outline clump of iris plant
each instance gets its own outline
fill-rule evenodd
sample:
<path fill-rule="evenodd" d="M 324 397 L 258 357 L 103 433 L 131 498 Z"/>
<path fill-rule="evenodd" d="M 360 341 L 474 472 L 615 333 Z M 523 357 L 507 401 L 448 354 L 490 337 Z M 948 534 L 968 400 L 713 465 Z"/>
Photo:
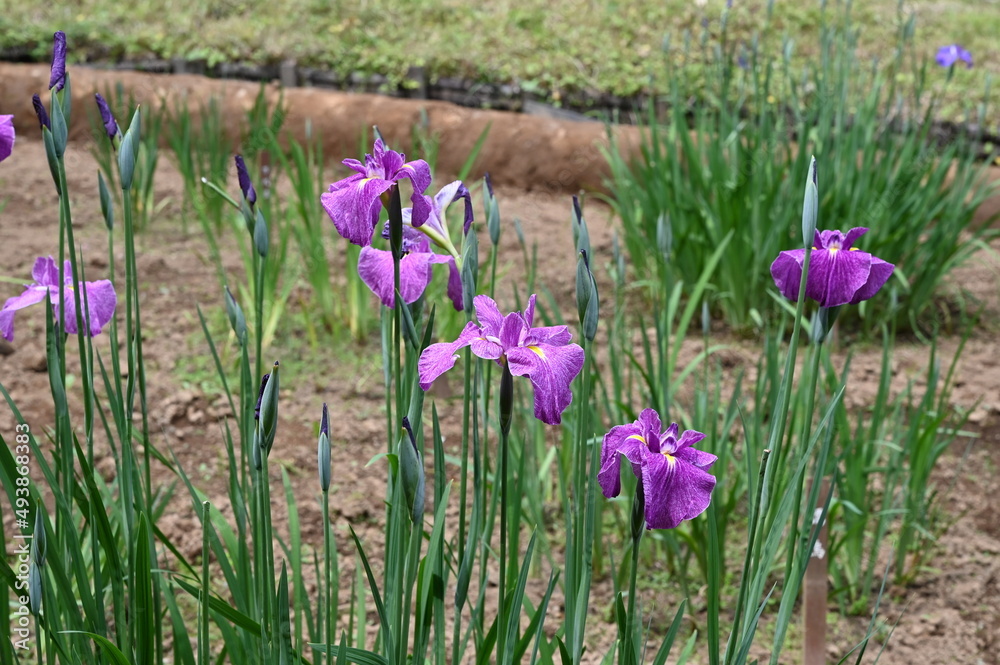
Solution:
<path fill-rule="evenodd" d="M 892 275 L 895 266 L 854 246 L 854 242 L 869 229 L 857 226 L 845 234 L 837 230 L 829 231 L 815 231 L 806 286 L 806 297 L 815 300 L 821 307 L 830 308 L 848 304 L 857 304 L 874 296 Z M 772 264 L 770 270 L 775 283 L 783 296 L 794 301 L 798 300 L 805 248 L 781 252 Z"/>
<path fill-rule="evenodd" d="M 23 294 L 8 299 L 0 311 L 0 334 L 9 341 L 13 341 L 13 324 L 16 311 L 45 300 L 47 295 L 52 303 L 57 321 L 59 316 L 59 271 L 52 256 L 37 258 L 32 271 L 34 283 L 26 285 Z M 117 300 L 113 284 L 108 279 L 91 282 L 77 282 L 76 287 L 86 289 L 80 296 L 81 306 L 88 308 L 84 319 L 88 336 L 96 336 L 114 316 Z M 74 287 L 70 261 L 65 261 L 64 266 L 65 318 L 64 331 L 71 334 L 78 333 L 78 321 L 73 294 Z"/>
<path fill-rule="evenodd" d="M 622 455 L 630 462 L 645 499 L 644 514 L 647 529 L 668 529 L 677 527 L 682 521 L 692 519 L 707 510 L 717 479 L 707 471 L 717 460 L 717 456 L 695 449 L 694 445 L 704 439 L 705 435 L 691 429 L 679 434 L 679 426 L 675 422 L 664 430 L 658 413 L 653 409 L 645 409 L 634 423 L 613 427 L 603 438 L 601 467 L 597 479 L 606 498 L 617 497 L 621 490 L 620 473 L 620 459 Z"/>
<path fill-rule="evenodd" d="M 3 161 L 11 155 L 15 140 L 15 132 L 13 124 L 13 115 L 0 115 L 0 161 Z"/>
<path fill-rule="evenodd" d="M 433 198 L 421 194 L 431 212 L 420 227 L 413 224 L 413 208 L 402 208 L 402 256 L 400 262 L 400 295 L 406 304 L 414 303 L 424 292 L 432 279 L 431 269 L 434 264 L 445 264 L 449 266 L 448 294 L 456 310 L 463 310 L 463 299 L 461 275 L 461 256 L 450 238 L 445 214 L 448 207 L 461 199 L 465 200 L 464 234 L 468 234 L 474 219 L 470 193 L 461 181 L 455 181 L 443 187 Z M 358 271 L 362 280 L 379 298 L 386 307 L 394 307 L 394 265 L 391 251 L 376 249 L 370 245 L 361 249 L 358 261 Z M 389 222 L 383 227 L 382 238 L 389 239 Z M 442 249 L 447 254 L 437 254 L 432 249 L 432 245 Z"/>
<path fill-rule="evenodd" d="M 502 367 L 506 366 L 512 376 L 527 376 L 534 386 L 534 411 L 536 418 L 547 424 L 556 425 L 561 422 L 561 415 L 573 400 L 570 385 L 582 368 L 584 360 L 584 350 L 572 341 L 568 326 L 535 327 L 533 323 L 536 295 L 531 295 L 525 312 L 511 312 L 505 316 L 501 314 L 495 301 L 484 295 L 474 297 L 474 305 L 479 323 L 468 322 L 456 341 L 429 345 L 422 353 L 418 363 L 420 386 L 426 391 L 436 378 L 452 368 L 459 357 L 457 351 L 468 346 L 478 358 L 494 360 Z"/>
<path fill-rule="evenodd" d="M 973 67 L 973 59 L 971 53 L 956 43 L 951 45 L 943 46 L 938 50 L 936 57 L 936 61 L 939 66 L 946 68 L 950 68 L 960 61 L 964 62 L 967 68 Z"/>
<path fill-rule="evenodd" d="M 400 180 L 409 179 L 413 188 L 411 222 L 412 227 L 420 227 L 431 215 L 430 199 L 423 194 L 431 184 L 430 166 L 422 159 L 406 162 L 404 155 L 387 148 L 380 138 L 374 144 L 373 153 L 366 155 L 365 163 L 352 159 L 343 160 L 343 164 L 354 170 L 355 174 L 331 184 L 330 191 L 321 195 L 321 203 L 342 237 L 359 246 L 369 246 L 383 206 L 387 207 L 387 198 L 390 191 Z"/>

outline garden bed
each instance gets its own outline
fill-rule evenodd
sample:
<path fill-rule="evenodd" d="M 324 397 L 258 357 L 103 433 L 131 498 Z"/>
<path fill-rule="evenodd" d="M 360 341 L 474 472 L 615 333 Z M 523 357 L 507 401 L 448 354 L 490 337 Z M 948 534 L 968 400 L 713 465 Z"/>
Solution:
<path fill-rule="evenodd" d="M 1000 316 L 996 255 L 983 251 L 952 278 L 973 290 L 985 305 L 983 320 L 964 353 L 951 401 L 972 411 L 972 429 L 982 435 L 966 459 L 957 444 L 934 474 L 935 482 L 955 485 L 943 506 L 954 523 L 937 546 L 928 568 L 909 588 L 892 588 L 885 613 L 891 623 L 904 613 L 881 663 L 996 662 L 1000 627 L 1000 507 L 988 499 L 1000 491 L 996 470 L 1000 464 L 1000 374 L 994 333 Z M 213 389 L 212 372 L 193 360 L 206 355 L 195 307 L 217 314 L 223 302 L 200 233 L 182 230 L 184 183 L 169 159 L 161 159 L 154 182 L 158 213 L 137 239 L 153 436 L 161 450 L 172 450 L 215 506 L 226 512 L 225 474 L 225 456 L 219 419 L 228 411 Z M 290 331 L 272 344 L 267 354 L 283 362 L 281 426 L 272 460 L 287 470 L 300 508 L 303 539 L 315 547 L 322 545 L 321 517 L 315 500 L 315 424 L 318 403 L 326 401 L 348 415 L 331 422 L 336 496 L 333 519 L 343 560 L 353 556 L 345 525 L 351 523 L 367 543 L 381 543 L 385 468 L 364 463 L 384 449 L 380 359 L 377 339 L 307 357 L 301 331 Z M 428 114 L 433 119 L 457 115 L 464 130 L 441 136 L 441 170 L 448 172 L 447 154 L 465 157 L 481 123 L 494 123 L 476 169 L 494 173 L 505 221 L 520 218 L 528 245 L 539 245 L 537 282 L 548 287 L 566 312 L 571 310 L 574 276 L 566 267 L 575 255 L 568 237 L 569 201 L 565 191 L 598 185 L 604 162 L 597 157 L 583 169 L 573 156 L 591 150 L 603 131 L 574 134 L 573 125 L 518 116 L 483 115 L 435 103 Z M 36 125 L 28 112 L 17 108 L 19 136 L 14 158 L 0 166 L 0 195 L 6 198 L 0 274 L 14 278 L 28 274 L 34 257 L 49 253 L 58 231 L 57 206 Z M 289 105 L 295 114 L 315 115 L 328 155 L 355 155 L 361 123 L 377 122 L 386 136 L 404 139 L 424 104 L 309 91 Z M 27 419 L 40 431 L 52 419 L 41 316 L 20 316 L 16 344 L 0 344 L 0 376 Z M 69 146 L 69 190 L 77 212 L 74 222 L 88 271 L 106 269 L 105 235 L 94 179 L 97 168 L 85 139 Z M 125 73 L 126 82 L 155 81 L 155 90 L 202 100 L 223 84 L 241 119 L 257 93 L 254 85 L 210 82 L 191 77 L 145 79 Z M 880 349 L 854 348 L 848 407 L 864 408 L 879 382 Z M 197 556 L 201 548 L 200 522 L 187 501 L 177 501 L 159 525 L 186 555 Z M 596 581 L 590 622 L 594 662 L 613 641 L 610 588 Z M 41 89 L 48 72 L 39 67 L 0 65 L 2 99 L 31 99 L 23 91 Z M 597 264 L 611 262 L 611 212 L 591 200 L 586 206 Z M 900 342 L 894 372 L 895 389 L 921 374 L 929 358 L 926 345 Z M 864 619 L 833 619 L 831 653 L 842 654 L 863 635 Z M 728 368 L 752 365 L 757 346 L 724 335 Z M 110 75 L 75 71 L 73 85 L 81 110 L 90 91 L 110 84 Z M 229 247 L 222 255 L 225 268 L 237 273 L 243 268 L 237 251 Z M 547 187 L 544 173 L 577 173 L 574 180 Z M 519 256 L 515 233 L 503 235 L 505 256 Z M 958 339 L 941 339 L 941 358 L 949 359 L 957 347 Z M 73 134 L 80 140 L 88 133 L 78 109 Z M 15 421 L 5 409 L 0 415 L 0 429 L 11 432 Z M 687 354 L 697 353 L 701 340 L 689 340 Z M 284 500 L 275 497 L 275 515 L 284 514 Z M 302 116 L 286 120 L 290 129 L 302 126 Z M 98 468 L 110 468 L 106 451 L 99 457 Z M 441 401 L 438 409 L 457 408 L 454 402 Z M 106 338 L 97 337 L 94 346 L 105 349 Z M 608 312 L 615 306 L 605 295 Z"/>

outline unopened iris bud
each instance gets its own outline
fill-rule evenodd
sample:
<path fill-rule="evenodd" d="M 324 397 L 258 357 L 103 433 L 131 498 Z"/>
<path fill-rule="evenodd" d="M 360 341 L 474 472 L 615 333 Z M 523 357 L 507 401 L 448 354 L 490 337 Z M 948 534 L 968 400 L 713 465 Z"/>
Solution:
<path fill-rule="evenodd" d="M 247 340 L 247 329 L 245 317 L 241 308 L 235 299 L 228 286 L 224 288 L 225 304 L 228 317 L 232 328 L 241 346 L 245 345 Z"/>
<path fill-rule="evenodd" d="M 109 139 L 114 140 L 119 132 L 119 127 L 111 111 L 107 102 L 100 93 L 95 93 L 95 98 L 102 120 L 104 127 Z"/>
<path fill-rule="evenodd" d="M 54 33 L 54 39 L 53 56 L 50 75 L 49 89 L 62 90 L 65 84 L 66 68 L 66 55 L 67 51 L 66 42 L 66 34 L 62 31 L 58 31 Z"/>
<path fill-rule="evenodd" d="M 630 529 L 633 542 L 633 546 L 637 546 L 641 538 L 645 519 L 645 502 L 644 485 L 642 479 L 638 479 L 636 486 L 636 492 L 632 507 L 630 525 Z"/>
<path fill-rule="evenodd" d="M 820 307 L 813 319 L 811 333 L 812 340 L 816 345 L 820 344 L 825 340 L 833 326 L 841 310 L 841 306 L 833 307 Z"/>
<path fill-rule="evenodd" d="M 123 190 L 130 190 L 131 188 L 140 146 L 141 134 L 141 111 L 138 107 L 132 117 L 129 127 L 125 133 L 120 146 L 118 157 L 121 186 Z"/>
<path fill-rule="evenodd" d="M 591 252 L 591 246 L 588 228 L 582 213 L 580 202 L 577 196 L 573 196 L 572 200 L 573 204 L 572 222 L 573 236 L 577 251 L 584 251 L 589 255 Z"/>
<path fill-rule="evenodd" d="M 261 444 L 265 453 L 269 453 L 275 438 L 278 408 L 279 386 L 279 364 L 276 360 L 269 376 L 262 385 L 262 389 L 259 401 L 259 417 L 261 436 Z"/>
<path fill-rule="evenodd" d="M 266 257 L 269 250 L 269 234 L 267 224 L 260 209 L 256 209 L 256 217 L 253 229 L 253 240 L 256 251 L 262 257 Z"/>
<path fill-rule="evenodd" d="M 815 157 L 812 157 L 810 164 L 805 190 L 802 219 L 803 246 L 808 248 L 813 241 L 815 232 L 817 227 L 818 207 L 818 188 L 817 169 Z"/>
<path fill-rule="evenodd" d="M 239 184 L 244 197 L 251 206 L 255 204 L 257 196 L 242 155 L 236 155 L 235 160 Z"/>
<path fill-rule="evenodd" d="M 657 218 L 656 229 L 656 237 L 657 247 L 661 255 L 668 260 L 672 249 L 672 228 L 669 215 L 662 214 Z"/>
<path fill-rule="evenodd" d="M 510 431 L 512 421 L 513 399 L 513 378 L 508 364 L 504 358 L 500 387 L 499 400 L 499 421 L 502 433 L 504 437 L 508 436 Z"/>
<path fill-rule="evenodd" d="M 579 254 L 576 279 L 576 294 L 579 318 L 584 337 L 590 341 L 595 339 L 599 315 L 599 300 L 596 282 L 590 269 L 588 256 L 586 250 L 580 249 Z"/>
<path fill-rule="evenodd" d="M 403 489 L 412 522 L 416 524 L 421 523 L 424 508 L 425 496 L 425 475 L 414 435 L 408 418 L 404 416 L 402 420 L 402 427 L 406 431 L 400 442 L 399 461 Z"/>
<path fill-rule="evenodd" d="M 491 241 L 494 246 L 498 245 L 500 238 L 500 216 L 498 202 L 495 196 L 490 176 L 487 172 L 484 177 L 485 191 L 485 204 L 487 220 L 487 226 Z"/>
<path fill-rule="evenodd" d="M 477 294 L 476 283 L 478 276 L 478 234 L 469 234 L 463 243 L 462 252 L 461 279 L 462 286 L 463 310 L 471 315 L 474 311 L 474 299 Z"/>
<path fill-rule="evenodd" d="M 325 494 L 329 489 L 331 478 L 331 456 L 329 432 L 329 421 L 328 408 L 326 403 L 323 404 L 319 436 L 318 440 L 317 457 L 319 482 L 321 489 Z"/>
<path fill-rule="evenodd" d="M 703 300 L 702 304 L 701 319 L 701 323 L 703 335 L 707 337 L 711 331 L 710 310 L 707 300 Z"/>
<path fill-rule="evenodd" d="M 32 104 L 41 128 L 48 128 L 51 132 L 51 123 L 47 111 L 38 94 L 34 94 L 32 98 Z"/>
<path fill-rule="evenodd" d="M 29 608 L 33 615 L 37 617 L 40 611 L 42 602 L 42 571 L 45 563 L 46 547 L 46 539 L 43 512 L 36 506 L 32 540 L 31 555 L 29 565 L 28 582 Z"/>

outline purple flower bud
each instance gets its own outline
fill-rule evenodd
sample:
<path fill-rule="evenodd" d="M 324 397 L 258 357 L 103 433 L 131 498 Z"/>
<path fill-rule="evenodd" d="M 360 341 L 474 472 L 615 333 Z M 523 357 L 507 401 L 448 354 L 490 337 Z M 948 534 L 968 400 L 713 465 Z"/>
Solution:
<path fill-rule="evenodd" d="M 95 99 L 101 115 L 102 121 L 109 138 L 113 139 L 117 136 L 119 129 L 116 121 L 113 116 L 108 104 L 100 93 L 95 93 Z"/>
<path fill-rule="evenodd" d="M 256 201 L 256 193 L 252 183 L 242 155 L 236 155 L 235 160 L 240 188 L 249 205 L 254 205 Z"/>
<path fill-rule="evenodd" d="M 255 408 L 255 420 L 259 420 L 260 416 L 261 404 L 265 388 L 267 384 L 270 374 L 264 374 L 261 383 L 257 402 Z"/>
<path fill-rule="evenodd" d="M 49 87 L 50 91 L 53 87 L 57 91 L 61 91 L 64 87 L 66 71 L 66 34 L 62 31 L 57 31 L 54 35 L 54 44 Z"/>
<path fill-rule="evenodd" d="M 45 107 L 37 93 L 32 98 L 32 103 L 41 128 L 47 128 L 51 130 L 51 124 Z"/>
<path fill-rule="evenodd" d="M 321 422 L 320 429 L 320 433 L 329 436 L 329 421 L 328 408 L 326 403 L 323 403 Z"/>

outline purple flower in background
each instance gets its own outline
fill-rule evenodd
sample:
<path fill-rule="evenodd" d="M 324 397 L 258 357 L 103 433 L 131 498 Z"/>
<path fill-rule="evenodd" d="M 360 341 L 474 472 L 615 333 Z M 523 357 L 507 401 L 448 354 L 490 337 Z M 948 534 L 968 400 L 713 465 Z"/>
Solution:
<path fill-rule="evenodd" d="M 944 46 L 939 49 L 936 56 L 937 64 L 945 68 L 951 67 L 961 60 L 966 63 L 966 68 L 970 68 L 974 65 L 971 53 L 957 44 Z"/>
<path fill-rule="evenodd" d="M 239 184 L 244 197 L 250 205 L 254 205 L 256 201 L 256 193 L 243 158 L 241 155 L 235 155 L 235 161 Z"/>
<path fill-rule="evenodd" d="M 816 301 L 820 306 L 828 308 L 848 304 L 855 304 L 873 297 L 887 281 L 894 271 L 894 265 L 852 246 L 855 241 L 869 229 L 857 226 L 844 234 L 839 231 L 815 231 L 805 296 Z M 805 248 L 781 252 L 771 266 L 771 274 L 782 295 L 791 300 L 797 300 L 805 252 Z"/>
<path fill-rule="evenodd" d="M 382 205 L 382 196 L 391 190 L 401 179 L 410 179 L 413 191 L 412 226 L 419 227 L 426 221 L 430 213 L 428 198 L 423 195 L 432 180 L 429 165 L 423 160 L 405 161 L 404 155 L 386 148 L 382 140 L 376 140 L 372 154 L 366 155 L 364 164 L 357 160 L 347 159 L 342 162 L 357 173 L 332 184 L 329 192 L 321 194 L 321 203 L 340 234 L 354 244 L 362 246 L 370 245 Z"/>
<path fill-rule="evenodd" d="M 25 290 L 22 294 L 8 299 L 0 311 L 0 334 L 9 341 L 13 341 L 13 322 L 16 311 L 45 300 L 47 293 L 53 305 L 54 312 L 57 319 L 59 315 L 59 272 L 54 259 L 50 257 L 38 257 L 31 273 L 36 283 L 26 285 Z M 81 282 L 76 285 L 85 289 L 80 295 L 81 306 L 87 308 L 88 314 L 84 317 L 89 336 L 94 336 L 100 333 L 102 329 L 113 317 L 117 301 L 116 294 L 112 283 L 106 279 L 93 282 Z M 78 317 L 76 313 L 73 281 L 70 261 L 64 261 L 64 290 L 66 301 L 64 305 L 66 320 L 63 331 L 72 334 L 78 333 Z"/>
<path fill-rule="evenodd" d="M 473 217 L 470 194 L 461 181 L 455 181 L 445 186 L 433 199 L 423 194 L 431 211 L 422 227 L 415 228 L 412 222 L 412 208 L 402 209 L 403 229 L 402 258 L 400 262 L 400 293 L 405 303 L 409 304 L 417 300 L 424 292 L 432 279 L 432 264 L 449 264 L 448 294 L 456 310 L 463 310 L 462 283 L 458 264 L 460 257 L 450 238 L 445 217 L 446 207 L 460 199 L 466 199 L 463 233 L 468 233 Z M 359 275 L 367 286 L 377 295 L 386 307 L 394 307 L 394 266 L 391 252 L 367 246 L 362 248 L 358 262 Z M 432 251 L 431 241 L 446 251 L 448 255 L 439 255 Z M 388 222 L 383 229 L 382 237 L 388 238 Z"/>
<path fill-rule="evenodd" d="M 100 93 L 95 93 L 95 98 L 102 120 L 104 127 L 109 138 L 113 140 L 119 132 L 119 127 L 106 101 Z"/>
<path fill-rule="evenodd" d="M 679 426 L 674 422 L 664 432 L 658 413 L 652 409 L 645 409 L 634 423 L 613 427 L 603 438 L 601 469 L 598 474 L 598 481 L 605 496 L 609 499 L 620 494 L 620 456 L 624 456 L 631 463 L 633 472 L 642 484 L 645 497 L 645 516 L 647 529 L 662 529 L 675 528 L 684 520 L 692 519 L 702 513 L 709 505 L 717 479 L 707 471 L 718 458 L 714 455 L 698 450 L 692 447 L 706 437 L 703 433 L 688 429 L 678 436 Z"/>
<path fill-rule="evenodd" d="M 480 294 L 473 299 L 479 324 L 470 321 L 454 342 L 432 344 L 424 350 L 418 362 L 418 369 L 421 389 L 427 390 L 435 379 L 453 367 L 458 357 L 457 351 L 467 346 L 480 358 L 497 361 L 502 367 L 505 362 L 513 376 L 527 376 L 534 386 L 534 411 L 536 418 L 550 425 L 561 423 L 561 414 L 573 400 L 569 385 L 582 369 L 585 351 L 578 345 L 570 342 L 571 334 L 567 326 L 533 327 L 533 321 L 536 297 L 532 294 L 524 313 L 512 312 L 504 316 L 491 298 Z"/>
<path fill-rule="evenodd" d="M 49 128 L 51 131 L 51 123 L 47 111 L 38 94 L 33 94 L 32 101 L 33 107 L 40 124 L 40 128 Z"/>
<path fill-rule="evenodd" d="M 66 34 L 62 31 L 58 31 L 54 33 L 54 44 L 49 86 L 50 91 L 53 87 L 57 91 L 61 91 L 65 85 L 66 65 Z"/>
<path fill-rule="evenodd" d="M 13 124 L 13 115 L 0 115 L 0 161 L 4 160 L 11 155 L 15 140 L 15 132 Z"/>

